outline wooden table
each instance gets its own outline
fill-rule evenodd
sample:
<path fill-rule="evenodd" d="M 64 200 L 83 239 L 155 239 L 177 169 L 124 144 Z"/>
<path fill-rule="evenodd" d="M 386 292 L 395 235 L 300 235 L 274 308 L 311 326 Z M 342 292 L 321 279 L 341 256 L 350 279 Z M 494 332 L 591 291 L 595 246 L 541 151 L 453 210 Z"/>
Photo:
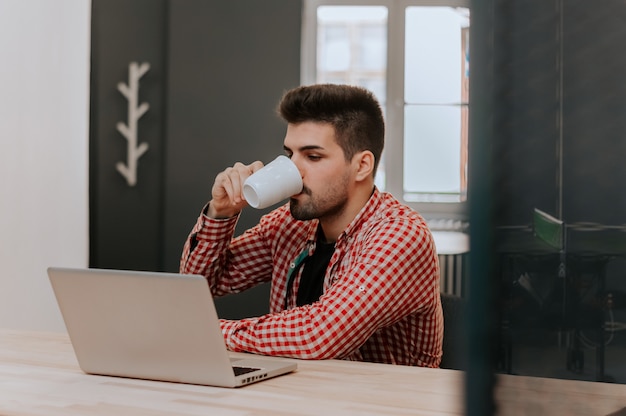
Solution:
<path fill-rule="evenodd" d="M 232 389 L 89 375 L 81 373 L 66 334 L 0 330 L 0 415 L 117 415 L 157 415 L 347 415 L 463 415 L 463 389 L 464 373 L 457 371 L 338 361 L 299 361 L 297 372 L 237 389 Z M 626 406 L 626 386 L 598 383 L 513 376 L 499 376 L 498 397 L 502 415 L 529 414 L 607 415 Z"/>

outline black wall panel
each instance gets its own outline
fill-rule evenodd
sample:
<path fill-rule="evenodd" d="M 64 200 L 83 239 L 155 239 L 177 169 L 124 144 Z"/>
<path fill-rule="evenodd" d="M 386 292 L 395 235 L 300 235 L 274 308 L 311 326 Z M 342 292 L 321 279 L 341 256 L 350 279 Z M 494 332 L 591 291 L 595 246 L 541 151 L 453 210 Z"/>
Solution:
<path fill-rule="evenodd" d="M 623 2 L 613 1 L 602 2 L 602 6 L 585 0 L 548 1 L 540 0 L 510 1 L 497 0 L 495 9 L 496 33 L 494 37 L 495 74 L 494 79 L 496 101 L 494 117 L 495 134 L 494 145 L 496 225 L 525 225 L 530 223 L 532 208 L 537 207 L 565 220 L 569 224 L 583 222 L 594 222 L 607 225 L 626 223 L 626 193 L 622 192 L 621 183 L 626 176 L 626 165 L 623 161 L 626 148 L 626 120 L 623 116 L 626 106 L 626 85 L 623 81 L 626 65 L 626 58 L 618 51 L 626 36 L 626 8 Z"/>
<path fill-rule="evenodd" d="M 258 1 L 252 0 L 218 1 L 175 0 L 170 2 L 170 27 L 168 71 L 167 144 L 165 187 L 166 191 L 164 256 L 166 269 L 173 270 L 177 268 L 182 243 L 204 204 L 208 201 L 214 177 L 221 171 L 237 162 L 250 163 L 257 159 L 267 162 L 283 152 L 282 145 L 286 126 L 275 114 L 276 105 L 285 90 L 299 85 L 300 59 L 301 2 L 289 0 Z M 263 212 L 247 208 L 237 226 L 242 230 L 255 224 Z"/>
<path fill-rule="evenodd" d="M 558 194 L 558 143 L 559 139 L 558 118 L 559 103 L 558 94 L 559 83 L 558 40 L 558 15 L 553 3 L 542 0 L 509 1 L 501 0 L 496 2 L 497 8 L 494 42 L 494 53 L 496 62 L 494 78 L 496 99 L 494 107 L 495 129 L 494 144 L 496 219 L 498 225 L 517 225 L 529 223 L 533 206 L 556 215 Z"/>
<path fill-rule="evenodd" d="M 163 237 L 162 228 L 162 195 L 163 155 L 164 87 L 166 79 L 164 68 L 166 31 L 165 30 L 166 2 L 154 0 L 107 0 L 92 2 L 92 51 L 90 143 L 90 267 L 144 270 L 160 269 L 162 256 L 160 242 Z M 150 108 L 138 121 L 138 143 L 148 143 L 149 149 L 139 158 L 136 185 L 131 188 L 116 168 L 118 162 L 127 163 L 127 141 L 116 128 L 117 122 L 128 123 L 128 101 L 117 89 L 118 83 L 128 83 L 130 62 L 149 63 L 151 68 L 139 79 L 138 103 L 147 102 Z"/>
<path fill-rule="evenodd" d="M 569 0 L 564 2 L 563 16 L 564 20 L 564 128 L 563 133 L 566 140 L 564 150 L 564 217 L 567 222 L 593 222 L 603 224 L 626 224 L 626 192 L 623 184 L 626 179 L 626 84 L 623 79 L 626 72 L 626 56 L 620 51 L 626 37 L 626 3 L 619 1 L 603 1 L 601 5 L 583 0 Z"/>
<path fill-rule="evenodd" d="M 299 85 L 300 59 L 301 5 L 299 1 L 287 0 L 258 1 L 252 0 L 210 1 L 188 0 L 171 0 L 170 4 L 169 23 L 170 28 L 168 69 L 167 144 L 165 181 L 163 258 L 165 270 L 177 270 L 182 246 L 201 209 L 209 199 L 213 180 L 218 173 L 237 162 L 250 163 L 255 160 L 269 161 L 283 152 L 283 142 L 286 126 L 276 115 L 275 108 L 284 91 Z M 231 318 L 259 315 L 268 311 L 269 285 L 263 285 L 240 294 L 217 299 L 215 304 L 221 317 Z M 262 214 L 272 209 L 258 210 L 246 208 L 239 219 L 237 233 L 257 223 Z"/>
<path fill-rule="evenodd" d="M 177 271 L 183 244 L 202 207 L 209 199 L 214 176 L 237 161 L 248 163 L 258 159 L 267 162 L 283 152 L 282 143 L 286 127 L 274 111 L 284 91 L 299 85 L 300 65 L 301 2 L 292 0 L 229 0 L 217 1 L 195 0 L 93 0 L 92 5 L 92 54 L 90 160 L 90 267 L 142 270 Z M 150 148 L 139 160 L 137 185 L 130 188 L 114 166 L 126 158 L 126 141 L 116 129 L 116 124 L 127 118 L 127 101 L 117 89 L 118 82 L 127 82 L 130 61 L 150 62 L 151 68 L 140 80 L 139 102 L 147 102 L 151 107 L 138 122 L 139 142 L 147 142 Z M 237 302 L 229 297 L 217 301 L 219 313 L 225 317 L 243 317 L 267 311 L 267 285 L 238 296 Z M 255 224 L 265 211 L 246 209 L 238 224 L 238 232 Z"/>

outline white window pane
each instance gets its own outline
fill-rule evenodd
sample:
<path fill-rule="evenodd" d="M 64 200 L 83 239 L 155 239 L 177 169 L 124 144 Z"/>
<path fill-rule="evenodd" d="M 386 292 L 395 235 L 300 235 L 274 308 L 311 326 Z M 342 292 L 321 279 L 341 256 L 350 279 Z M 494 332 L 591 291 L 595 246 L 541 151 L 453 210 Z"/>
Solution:
<path fill-rule="evenodd" d="M 349 69 L 350 65 L 350 42 L 348 28 L 334 25 L 328 26 L 319 32 L 321 38 L 319 44 L 324 46 L 319 50 L 318 70 L 323 72 L 328 71 L 345 71 Z"/>
<path fill-rule="evenodd" d="M 405 45 L 405 103 L 462 103 L 461 87 L 465 54 L 462 48 L 463 28 L 469 27 L 469 15 L 467 9 L 463 8 L 437 7 L 409 7 L 406 12 Z"/>
<path fill-rule="evenodd" d="M 359 46 L 358 50 L 359 54 L 356 64 L 357 68 L 361 70 L 385 71 L 386 67 L 386 24 L 373 25 L 363 26 L 358 32 L 358 40 Z"/>
<path fill-rule="evenodd" d="M 320 6 L 317 10 L 317 18 L 318 24 L 321 24 L 335 22 L 351 22 L 374 21 L 386 21 L 388 12 L 386 7 L 382 6 Z"/>
<path fill-rule="evenodd" d="M 322 75 L 318 76 L 317 82 L 319 83 L 340 84 L 348 84 L 350 80 L 349 80 L 347 76 L 342 77 L 335 74 L 331 75 L 327 74 L 320 74 Z"/>
<path fill-rule="evenodd" d="M 378 166 L 375 178 L 375 184 L 380 191 L 385 191 L 386 187 L 386 182 L 385 159 L 385 153 L 383 152 L 382 156 L 381 154 L 381 159 Z"/>
<path fill-rule="evenodd" d="M 387 40 L 387 8 L 382 6 L 319 6 L 317 10 L 317 60 L 316 82 L 343 83 L 362 86 L 371 90 L 383 104 L 386 100 Z"/>
<path fill-rule="evenodd" d="M 411 193 L 451 193 L 458 194 L 460 190 L 460 164 L 461 106 L 414 105 L 405 107 L 404 172 L 404 191 Z"/>
<path fill-rule="evenodd" d="M 468 7 L 446 7 L 444 1 L 436 6 L 416 6 L 420 1 L 386 3 L 393 15 L 401 9 L 405 12 L 405 25 L 388 26 L 388 9 L 384 6 L 319 6 L 318 2 L 305 0 L 307 12 L 314 20 L 305 33 L 316 34 L 311 51 L 307 48 L 307 62 L 306 82 L 344 83 L 364 86 L 373 92 L 381 102 L 387 120 L 398 120 L 401 126 L 388 124 L 387 144 L 375 180 L 379 188 L 405 194 L 396 196 L 417 208 L 427 206 L 422 203 L 436 203 L 429 210 L 444 206 L 439 203 L 464 203 L 467 190 L 467 124 L 469 75 L 469 39 L 470 13 Z M 404 54 L 404 65 L 387 65 L 387 34 L 392 40 L 405 36 L 405 50 L 392 50 L 392 57 L 397 52 Z M 404 79 L 404 89 L 388 89 L 387 77 L 391 79 Z M 387 102 L 398 104 L 385 109 Z M 446 204 L 445 212 L 453 205 Z M 407 2 L 415 5 L 407 8 Z"/>
<path fill-rule="evenodd" d="M 362 87 L 367 89 L 373 93 L 380 103 L 383 108 L 386 102 L 386 83 L 384 79 L 376 78 L 361 78 L 356 80 L 355 84 Z"/>

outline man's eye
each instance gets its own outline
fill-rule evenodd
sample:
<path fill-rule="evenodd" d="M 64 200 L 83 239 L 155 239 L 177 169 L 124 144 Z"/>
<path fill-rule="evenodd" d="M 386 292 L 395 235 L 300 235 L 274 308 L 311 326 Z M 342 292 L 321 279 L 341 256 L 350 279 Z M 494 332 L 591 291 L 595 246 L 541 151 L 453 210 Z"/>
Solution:
<path fill-rule="evenodd" d="M 320 156 L 316 155 L 308 155 L 308 159 L 314 161 L 320 160 L 321 158 Z"/>

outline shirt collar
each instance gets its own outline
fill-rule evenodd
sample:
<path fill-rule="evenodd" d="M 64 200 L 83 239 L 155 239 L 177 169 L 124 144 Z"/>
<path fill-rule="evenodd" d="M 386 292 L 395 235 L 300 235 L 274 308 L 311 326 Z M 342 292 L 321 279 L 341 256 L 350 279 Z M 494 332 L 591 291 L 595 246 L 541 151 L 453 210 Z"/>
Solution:
<path fill-rule="evenodd" d="M 374 187 L 372 194 L 366 203 L 357 215 L 340 235 L 337 240 L 338 244 L 342 240 L 350 237 L 355 234 L 370 217 L 377 212 L 379 207 L 383 200 L 383 194 L 379 191 L 377 187 Z"/>

